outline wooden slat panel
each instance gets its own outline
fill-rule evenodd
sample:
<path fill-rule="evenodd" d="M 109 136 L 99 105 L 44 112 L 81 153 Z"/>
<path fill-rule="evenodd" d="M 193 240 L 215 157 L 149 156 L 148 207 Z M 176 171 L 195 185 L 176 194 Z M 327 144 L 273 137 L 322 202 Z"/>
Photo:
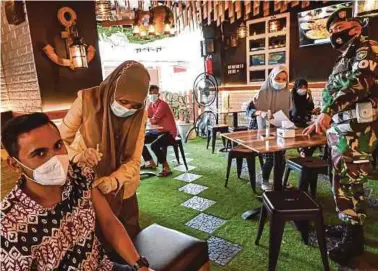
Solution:
<path fill-rule="evenodd" d="M 202 7 L 203 5 L 203 19 L 206 19 L 208 16 L 208 5 L 206 1 L 204 1 Z"/>
<path fill-rule="evenodd" d="M 225 6 L 225 2 L 221 1 L 218 5 L 219 11 L 218 13 L 220 14 L 220 21 L 223 22 L 225 21 L 225 12 L 224 8 Z"/>
<path fill-rule="evenodd" d="M 234 8 L 234 4 L 232 1 L 229 5 L 229 14 L 230 22 L 231 24 L 235 22 L 235 17 Z"/>
<path fill-rule="evenodd" d="M 196 1 L 196 5 L 197 11 L 199 14 L 199 16 L 197 16 L 198 22 L 198 23 L 202 23 L 201 22 L 203 19 L 203 13 L 202 6 L 201 5 L 202 1 Z"/>
<path fill-rule="evenodd" d="M 253 16 L 257 16 L 260 12 L 260 2 L 259 0 L 255 0 L 254 2 L 253 0 Z"/>
<path fill-rule="evenodd" d="M 237 1 L 235 4 L 235 10 L 237 19 L 240 19 L 242 16 L 242 10 L 241 1 Z"/>
<path fill-rule="evenodd" d="M 263 9 L 263 15 L 264 17 L 269 16 L 270 10 L 270 1 L 265 0 L 263 6 L 264 4 Z"/>
<path fill-rule="evenodd" d="M 230 1 L 231 0 L 225 0 L 225 11 L 229 9 Z"/>
<path fill-rule="evenodd" d="M 213 4 L 212 1 L 208 1 L 208 25 L 211 25 L 212 20 L 211 16 L 212 8 Z"/>
<path fill-rule="evenodd" d="M 282 1 L 280 12 L 282 13 L 286 11 L 287 11 L 288 6 L 288 2 L 290 1 L 287 0 L 283 0 L 283 3 Z"/>
<path fill-rule="evenodd" d="M 295 6 L 299 5 L 300 1 L 291 1 L 291 7 L 295 7 Z"/>
<path fill-rule="evenodd" d="M 217 4 L 218 6 L 218 1 L 214 1 L 213 8 L 214 20 L 217 20 L 218 22 L 218 8 Z"/>
<path fill-rule="evenodd" d="M 280 10 L 281 8 L 281 0 L 275 0 L 274 3 L 274 10 L 275 12 Z"/>
<path fill-rule="evenodd" d="M 249 14 L 250 13 L 252 8 L 251 7 L 251 1 L 247 1 L 243 2 L 245 3 L 245 14 Z"/>
<path fill-rule="evenodd" d="M 310 5 L 310 1 L 302 1 L 302 8 L 306 8 Z"/>

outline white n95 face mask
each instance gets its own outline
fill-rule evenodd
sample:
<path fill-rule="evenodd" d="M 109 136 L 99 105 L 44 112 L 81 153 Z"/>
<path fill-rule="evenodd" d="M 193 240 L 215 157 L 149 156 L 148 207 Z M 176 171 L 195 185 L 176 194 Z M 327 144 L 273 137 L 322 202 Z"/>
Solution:
<path fill-rule="evenodd" d="M 19 160 L 15 159 L 21 166 L 32 171 L 33 173 L 33 179 L 27 176 L 31 180 L 42 185 L 59 185 L 61 186 L 65 184 L 67 177 L 69 163 L 69 159 L 67 153 L 62 155 L 56 155 L 40 166 L 33 170 L 26 166 L 22 164 Z"/>
<path fill-rule="evenodd" d="M 118 117 L 127 117 L 132 115 L 138 110 L 136 109 L 130 109 L 126 108 L 120 104 L 119 104 L 115 99 L 111 105 L 111 109 L 115 116 L 116 115 Z"/>
<path fill-rule="evenodd" d="M 307 89 L 298 89 L 297 92 L 298 95 L 303 96 L 307 94 Z"/>
<path fill-rule="evenodd" d="M 277 90 L 281 90 L 285 88 L 287 84 L 288 83 L 280 83 L 274 80 L 272 80 L 272 84 L 273 88 Z"/>

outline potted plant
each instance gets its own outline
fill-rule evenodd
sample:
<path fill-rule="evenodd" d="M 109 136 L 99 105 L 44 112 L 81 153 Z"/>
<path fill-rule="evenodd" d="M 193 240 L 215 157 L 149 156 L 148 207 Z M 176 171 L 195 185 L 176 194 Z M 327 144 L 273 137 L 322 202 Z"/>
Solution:
<path fill-rule="evenodd" d="M 178 102 L 179 101 L 178 111 L 178 115 L 176 123 L 177 123 L 178 130 L 182 139 L 185 139 L 189 130 L 193 127 L 193 123 L 191 121 L 191 117 L 192 111 L 189 105 L 189 96 L 187 95 L 181 95 L 183 96 L 179 96 Z M 195 138 L 195 133 L 191 133 L 189 137 L 189 139 L 191 139 Z"/>

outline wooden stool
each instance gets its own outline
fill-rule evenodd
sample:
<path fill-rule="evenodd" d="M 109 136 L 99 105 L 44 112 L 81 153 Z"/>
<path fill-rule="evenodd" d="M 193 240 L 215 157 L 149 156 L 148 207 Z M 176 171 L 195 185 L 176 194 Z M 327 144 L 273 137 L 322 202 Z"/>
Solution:
<path fill-rule="evenodd" d="M 318 158 L 311 157 L 303 158 L 299 157 L 299 158 L 286 159 L 286 166 L 284 176 L 284 181 L 283 186 L 286 187 L 288 180 L 291 169 L 292 170 L 298 171 L 300 175 L 299 180 L 299 188 L 307 192 L 310 185 L 311 196 L 316 197 L 317 183 L 318 174 L 322 174 L 327 175 L 328 173 L 328 163 L 325 161 Z"/>
<path fill-rule="evenodd" d="M 319 247 L 321 253 L 321 257 L 323 262 L 324 270 L 329 270 L 329 266 L 327 254 L 323 219 L 321 207 L 304 191 L 272 191 L 263 193 L 263 205 L 261 212 L 259 226 L 255 244 L 258 245 L 264 228 L 264 224 L 268 213 L 271 221 L 270 225 L 269 248 L 269 265 L 268 270 L 275 270 L 278 258 L 284 229 L 286 221 L 301 221 L 303 225 L 302 239 L 303 237 L 308 245 L 308 221 L 313 221 L 315 225 Z"/>
<path fill-rule="evenodd" d="M 248 168 L 249 175 L 251 186 L 255 194 L 256 192 L 255 161 L 256 153 L 242 146 L 237 146 L 233 148 L 232 148 L 228 154 L 228 161 L 226 175 L 225 183 L 225 187 L 227 187 L 231 168 L 233 158 L 234 159 L 236 159 L 237 169 L 237 175 L 239 179 L 242 171 L 243 159 L 246 159 Z"/>
<path fill-rule="evenodd" d="M 207 140 L 207 145 L 206 149 L 208 149 L 210 143 L 210 139 L 212 139 L 212 152 L 213 154 L 215 150 L 215 146 L 217 137 L 217 133 L 227 133 L 229 127 L 226 125 L 217 125 L 215 126 L 209 127 L 208 131 Z M 225 146 L 225 140 L 226 139 L 222 138 L 223 143 Z"/>

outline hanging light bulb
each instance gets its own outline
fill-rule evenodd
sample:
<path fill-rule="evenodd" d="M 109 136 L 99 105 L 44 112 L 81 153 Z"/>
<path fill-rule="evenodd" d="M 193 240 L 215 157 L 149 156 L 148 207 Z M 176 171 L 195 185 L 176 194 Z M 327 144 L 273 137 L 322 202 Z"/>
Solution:
<path fill-rule="evenodd" d="M 140 37 L 144 37 L 143 38 L 147 36 L 147 34 L 145 30 L 144 30 L 140 32 Z"/>
<path fill-rule="evenodd" d="M 247 29 L 244 23 L 245 22 L 242 22 L 237 31 L 237 34 L 240 39 L 244 39 L 245 38 L 247 33 Z"/>
<path fill-rule="evenodd" d="M 170 34 L 171 30 L 171 27 L 169 23 L 166 23 L 164 29 L 164 33 L 166 34 Z"/>
<path fill-rule="evenodd" d="M 78 37 L 74 37 L 73 42 L 69 47 L 70 55 L 72 63 L 72 67 L 75 69 L 83 69 L 88 68 L 88 65 L 86 51 L 86 45 L 82 43 L 81 39 Z"/>
<path fill-rule="evenodd" d="M 135 25 L 133 29 L 133 34 L 135 35 L 139 35 L 141 31 L 140 32 L 140 27 L 137 25 Z"/>
<path fill-rule="evenodd" d="M 155 35 L 155 28 L 153 24 L 150 24 L 149 27 L 148 31 L 149 35 Z"/>
<path fill-rule="evenodd" d="M 113 20 L 113 16 L 111 10 L 111 2 L 106 0 L 98 0 L 94 2 L 96 3 L 95 4 L 96 20 L 99 21 L 104 21 Z"/>

